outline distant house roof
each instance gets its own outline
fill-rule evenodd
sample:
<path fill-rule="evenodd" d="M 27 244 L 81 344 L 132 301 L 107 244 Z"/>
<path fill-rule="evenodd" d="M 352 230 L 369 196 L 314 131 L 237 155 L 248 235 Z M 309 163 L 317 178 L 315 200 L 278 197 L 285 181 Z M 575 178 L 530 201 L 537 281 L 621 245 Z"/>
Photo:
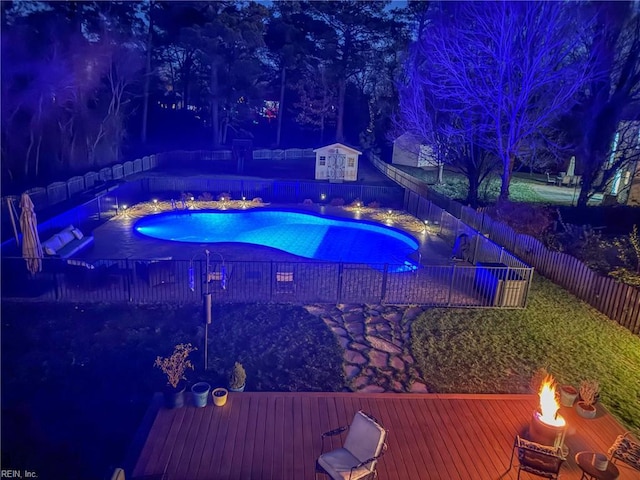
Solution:
<path fill-rule="evenodd" d="M 332 148 L 337 148 L 339 147 L 353 153 L 361 154 L 363 153 L 351 147 L 345 145 L 341 143 L 335 143 L 330 145 L 329 145 L 315 149 L 314 148 L 313 152 L 316 152 Z"/>

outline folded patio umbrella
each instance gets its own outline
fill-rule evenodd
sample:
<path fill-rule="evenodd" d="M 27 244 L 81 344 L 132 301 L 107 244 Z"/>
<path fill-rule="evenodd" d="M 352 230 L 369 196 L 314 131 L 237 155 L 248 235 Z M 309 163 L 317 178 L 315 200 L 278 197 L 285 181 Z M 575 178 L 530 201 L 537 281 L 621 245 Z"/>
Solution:
<path fill-rule="evenodd" d="M 21 197 L 20 206 L 21 210 L 20 221 L 20 226 L 22 234 L 22 255 L 26 262 L 27 268 L 32 274 L 42 271 L 42 262 L 43 252 L 38 233 L 37 226 L 37 220 L 33 204 L 28 194 L 23 193 Z"/>

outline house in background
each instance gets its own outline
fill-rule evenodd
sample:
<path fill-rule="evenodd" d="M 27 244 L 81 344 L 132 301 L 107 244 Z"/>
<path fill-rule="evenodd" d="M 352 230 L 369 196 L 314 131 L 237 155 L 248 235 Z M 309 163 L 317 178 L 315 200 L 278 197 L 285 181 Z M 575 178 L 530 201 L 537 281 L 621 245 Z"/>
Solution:
<path fill-rule="evenodd" d="M 410 133 L 404 133 L 395 140 L 393 144 L 392 164 L 403 165 L 417 167 L 437 167 L 438 163 L 433 152 L 433 148 L 427 145 L 421 144 L 420 139 L 416 136 Z"/>
<path fill-rule="evenodd" d="M 335 143 L 330 145 L 313 150 L 316 155 L 315 174 L 315 179 L 324 180 L 328 180 L 331 182 L 356 181 L 358 172 L 358 163 L 361 152 L 340 143 Z"/>

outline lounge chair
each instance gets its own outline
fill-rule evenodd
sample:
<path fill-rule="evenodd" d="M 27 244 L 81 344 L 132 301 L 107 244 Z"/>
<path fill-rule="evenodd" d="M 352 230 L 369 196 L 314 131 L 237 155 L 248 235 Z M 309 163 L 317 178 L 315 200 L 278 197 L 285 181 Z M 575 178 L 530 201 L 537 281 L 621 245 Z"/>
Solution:
<path fill-rule="evenodd" d="M 513 447 L 508 471 L 512 469 L 514 454 L 517 450 L 518 462 L 518 480 L 520 477 L 520 472 L 523 471 L 541 477 L 551 479 L 558 479 L 560 468 L 566 459 L 562 454 L 562 448 L 543 445 L 527 440 L 519 436 L 516 436 Z"/>
<path fill-rule="evenodd" d="M 335 480 L 350 480 L 373 479 L 377 476 L 375 469 L 377 462 L 386 449 L 386 443 L 387 431 L 371 416 L 360 411 L 355 414 L 351 424 L 322 434 L 322 443 L 324 449 L 324 439 L 330 436 L 338 435 L 348 430 L 343 447 L 321 454 L 316 463 L 316 474 L 323 473 L 328 475 Z"/>
<path fill-rule="evenodd" d="M 640 443 L 632 437 L 631 432 L 626 433 L 618 436 L 608 452 L 608 453 L 613 464 L 619 461 L 639 471 L 640 471 Z"/>

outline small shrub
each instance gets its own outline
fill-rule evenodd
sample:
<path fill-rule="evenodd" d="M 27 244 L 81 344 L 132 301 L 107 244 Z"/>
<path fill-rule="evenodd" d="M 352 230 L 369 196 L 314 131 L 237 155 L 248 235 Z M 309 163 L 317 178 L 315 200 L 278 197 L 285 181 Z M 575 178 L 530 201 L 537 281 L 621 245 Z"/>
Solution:
<path fill-rule="evenodd" d="M 305 200 L 304 198 L 303 205 L 313 205 L 314 203 L 311 199 L 307 198 Z"/>
<path fill-rule="evenodd" d="M 219 201 L 230 201 L 231 199 L 231 194 L 226 192 L 225 192 L 218 194 L 217 199 Z"/>
<path fill-rule="evenodd" d="M 261 204 L 263 203 L 263 199 L 260 197 L 254 197 L 251 202 L 255 204 Z"/>
<path fill-rule="evenodd" d="M 360 198 L 356 198 L 348 205 L 351 207 L 362 207 L 364 204 Z"/>
<path fill-rule="evenodd" d="M 341 197 L 336 197 L 331 200 L 330 203 L 331 206 L 344 206 L 345 202 L 343 198 Z"/>
<path fill-rule="evenodd" d="M 235 362 L 234 366 L 231 372 L 229 379 L 229 384 L 231 388 L 238 389 L 245 385 L 246 379 L 246 372 L 243 366 L 240 362 Z"/>
<path fill-rule="evenodd" d="M 367 207 L 372 208 L 380 208 L 380 203 L 377 201 L 371 201 L 367 206 Z"/>
<path fill-rule="evenodd" d="M 596 403 L 599 393 L 600 388 L 599 383 L 595 380 L 583 380 L 580 385 L 580 397 L 581 401 L 588 405 L 593 405 Z"/>
<path fill-rule="evenodd" d="M 174 351 L 172 355 L 164 358 L 159 356 L 155 360 L 154 365 L 162 370 L 167 376 L 168 384 L 175 388 L 176 388 L 181 380 L 186 380 L 185 373 L 185 369 L 194 369 L 192 362 L 187 358 L 191 352 L 197 350 L 189 343 L 186 344 L 179 344 L 175 346 Z"/>
<path fill-rule="evenodd" d="M 198 198 L 198 200 L 203 201 L 212 201 L 213 199 L 213 197 L 211 193 L 207 192 L 203 192 Z"/>

